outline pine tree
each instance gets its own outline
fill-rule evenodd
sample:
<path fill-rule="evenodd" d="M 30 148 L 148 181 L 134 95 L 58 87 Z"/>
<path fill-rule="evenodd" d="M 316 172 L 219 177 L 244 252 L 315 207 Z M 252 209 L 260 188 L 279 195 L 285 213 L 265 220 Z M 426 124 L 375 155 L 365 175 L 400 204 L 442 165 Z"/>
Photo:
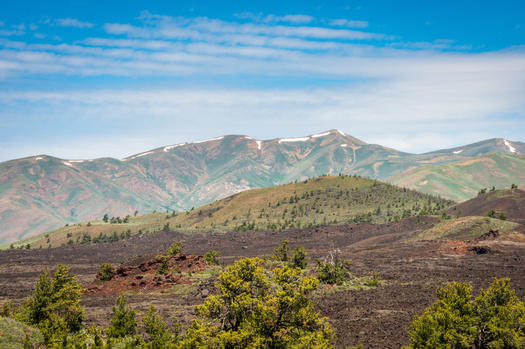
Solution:
<path fill-rule="evenodd" d="M 74 276 L 69 273 L 71 269 L 60 264 L 52 279 L 47 270 L 41 274 L 33 296 L 25 304 L 20 315 L 21 320 L 31 325 L 34 325 L 40 328 L 49 347 L 55 346 L 62 342 L 68 333 L 80 331 L 84 313 L 84 309 L 81 303 L 81 296 L 84 290 Z"/>
<path fill-rule="evenodd" d="M 127 299 L 122 295 L 117 298 L 117 305 L 113 307 L 113 316 L 110 327 L 107 329 L 107 333 L 108 337 L 113 338 L 120 338 L 133 335 L 136 333 L 137 323 L 135 317 L 135 312 L 127 307 Z"/>
<path fill-rule="evenodd" d="M 178 334 L 171 331 L 160 315 L 159 315 L 154 306 L 151 306 L 146 316 L 144 317 L 143 322 L 144 328 L 149 337 L 149 349 L 164 349 L 175 348 L 178 340 Z"/>

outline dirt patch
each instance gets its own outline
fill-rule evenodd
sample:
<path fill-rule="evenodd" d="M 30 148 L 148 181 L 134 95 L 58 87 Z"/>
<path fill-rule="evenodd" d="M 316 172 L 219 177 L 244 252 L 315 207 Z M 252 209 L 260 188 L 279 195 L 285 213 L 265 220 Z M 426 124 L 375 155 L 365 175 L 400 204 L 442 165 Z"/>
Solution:
<path fill-rule="evenodd" d="M 122 265 L 117 268 L 115 274 L 110 280 L 104 281 L 98 279 L 87 286 L 87 294 L 120 294 L 127 291 L 147 292 L 156 291 L 168 288 L 178 284 L 191 284 L 192 282 L 189 278 L 185 278 L 184 274 L 200 272 L 206 270 L 206 262 L 202 256 L 195 256 L 182 254 L 178 254 L 170 257 L 161 256 L 145 261 L 136 266 Z"/>

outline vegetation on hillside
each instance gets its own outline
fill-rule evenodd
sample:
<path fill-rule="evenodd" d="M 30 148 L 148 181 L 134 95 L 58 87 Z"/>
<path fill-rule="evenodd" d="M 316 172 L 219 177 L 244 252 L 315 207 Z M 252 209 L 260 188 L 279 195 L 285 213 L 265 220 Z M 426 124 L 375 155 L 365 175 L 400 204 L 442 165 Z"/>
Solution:
<path fill-rule="evenodd" d="M 32 248 L 43 248 L 71 244 L 110 242 L 117 241 L 133 234 L 152 232 L 163 230 L 173 230 L 185 232 L 200 231 L 259 230 L 279 230 L 309 227 L 319 225 L 361 222 L 380 223 L 394 221 L 411 216 L 440 214 L 454 203 L 451 201 L 377 181 L 354 176 L 325 176 L 295 183 L 267 188 L 248 190 L 205 206 L 184 212 L 158 213 L 128 218 L 128 223 L 113 223 L 101 221 L 90 222 L 89 226 L 82 223 L 62 228 L 44 235 L 17 243 L 14 247 L 30 244 Z"/>

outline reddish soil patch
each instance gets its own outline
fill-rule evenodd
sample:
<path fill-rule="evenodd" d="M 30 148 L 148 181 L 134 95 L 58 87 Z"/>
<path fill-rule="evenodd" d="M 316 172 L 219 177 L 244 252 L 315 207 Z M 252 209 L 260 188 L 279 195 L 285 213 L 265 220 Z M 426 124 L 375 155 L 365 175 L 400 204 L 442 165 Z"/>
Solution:
<path fill-rule="evenodd" d="M 119 294 L 126 291 L 130 291 L 149 292 L 168 288 L 178 284 L 192 284 L 191 280 L 183 278 L 183 273 L 195 273 L 205 270 L 207 265 L 203 257 L 182 254 L 178 254 L 170 257 L 161 256 L 145 261 L 136 266 L 122 265 L 116 269 L 116 273 L 111 280 L 103 281 L 98 279 L 87 286 L 87 294 Z M 165 274 L 159 273 L 159 269 L 164 265 L 167 270 Z"/>

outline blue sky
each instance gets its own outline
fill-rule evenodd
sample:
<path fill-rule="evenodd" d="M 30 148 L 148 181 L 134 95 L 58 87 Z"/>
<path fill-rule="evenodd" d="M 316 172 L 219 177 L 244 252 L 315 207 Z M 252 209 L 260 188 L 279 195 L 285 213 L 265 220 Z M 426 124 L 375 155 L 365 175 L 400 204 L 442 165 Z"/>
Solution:
<path fill-rule="evenodd" d="M 245 134 L 261 139 L 304 135 L 335 128 L 371 143 L 378 143 L 411 152 L 421 152 L 460 145 L 496 136 L 525 142 L 525 5 L 519 1 L 286 1 L 217 2 L 213 1 L 127 1 L 12 1 L 3 3 L 0 15 L 0 161 L 42 153 L 67 158 L 123 157 L 163 145 L 204 139 L 226 134 Z"/>

